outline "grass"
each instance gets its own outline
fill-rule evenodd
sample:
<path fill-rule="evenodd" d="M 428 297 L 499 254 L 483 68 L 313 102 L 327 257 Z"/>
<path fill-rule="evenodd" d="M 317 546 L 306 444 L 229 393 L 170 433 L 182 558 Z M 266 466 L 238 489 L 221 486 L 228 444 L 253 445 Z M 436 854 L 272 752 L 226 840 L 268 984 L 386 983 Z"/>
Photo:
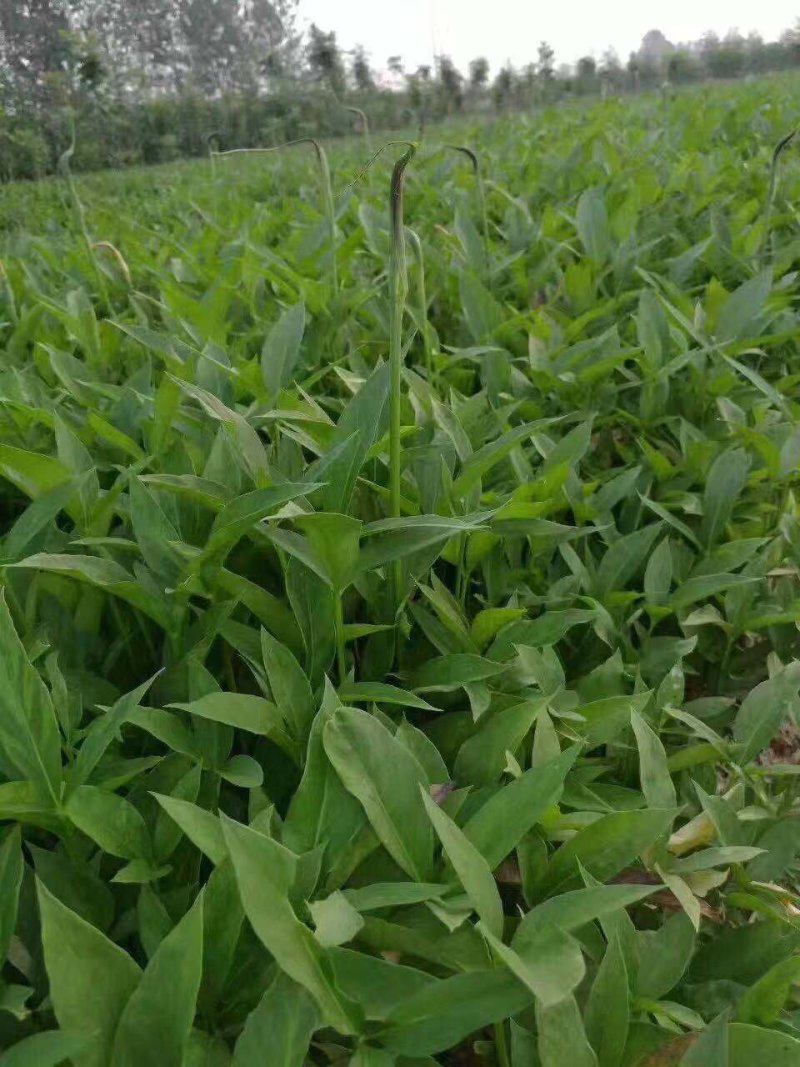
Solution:
<path fill-rule="evenodd" d="M 0 299 L 0 1047 L 24 1064 L 421 1067 L 472 1062 L 514 1067 L 790 1066 L 800 1062 L 798 763 L 800 563 L 796 260 L 800 175 L 793 140 L 774 150 L 795 123 L 795 79 L 549 111 L 475 128 L 463 124 L 374 160 L 364 182 L 365 139 L 307 152 L 244 153 L 192 164 L 2 188 Z"/>

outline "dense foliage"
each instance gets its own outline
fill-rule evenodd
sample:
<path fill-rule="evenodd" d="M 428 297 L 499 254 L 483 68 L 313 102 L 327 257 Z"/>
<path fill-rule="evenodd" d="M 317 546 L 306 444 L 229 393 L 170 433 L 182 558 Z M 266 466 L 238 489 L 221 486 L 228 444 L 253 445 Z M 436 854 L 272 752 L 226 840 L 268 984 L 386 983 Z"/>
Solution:
<path fill-rule="evenodd" d="M 382 1067 L 483 1063 L 509 1067 L 795 1067 L 800 1062 L 798 756 L 800 518 L 795 495 L 800 449 L 796 290 L 798 169 L 792 140 L 772 159 L 796 115 L 792 81 L 570 109 L 449 133 L 477 155 L 426 142 L 407 163 L 404 262 L 399 171 L 390 227 L 388 151 L 365 172 L 362 141 L 332 156 L 332 198 L 315 147 L 7 188 L 0 310 L 0 1021 L 0 1065 Z"/>

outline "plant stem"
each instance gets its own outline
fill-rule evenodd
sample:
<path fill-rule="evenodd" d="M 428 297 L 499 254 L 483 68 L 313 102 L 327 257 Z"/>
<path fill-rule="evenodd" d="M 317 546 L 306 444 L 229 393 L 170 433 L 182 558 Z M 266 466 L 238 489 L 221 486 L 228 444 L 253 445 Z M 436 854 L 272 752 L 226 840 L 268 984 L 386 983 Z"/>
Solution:
<path fill-rule="evenodd" d="M 409 142 L 409 147 L 393 168 L 390 191 L 389 326 L 390 398 L 390 424 L 389 428 L 390 446 L 390 513 L 392 518 L 399 518 L 401 514 L 401 396 L 403 355 L 402 350 L 402 329 L 407 283 L 405 264 L 405 249 L 403 215 L 403 185 L 405 169 L 416 152 L 416 145 Z M 399 605 L 402 586 L 402 563 L 398 560 L 393 565 L 393 596 L 395 607 Z"/>
<path fill-rule="evenodd" d="M 344 624 L 342 594 L 334 591 L 334 622 L 336 645 L 338 678 L 341 686 L 345 683 L 347 674 L 345 646 Z"/>
<path fill-rule="evenodd" d="M 511 1067 L 509 1053 L 506 1038 L 504 1022 L 502 1021 L 494 1024 L 495 1051 L 496 1051 L 498 1067 Z"/>

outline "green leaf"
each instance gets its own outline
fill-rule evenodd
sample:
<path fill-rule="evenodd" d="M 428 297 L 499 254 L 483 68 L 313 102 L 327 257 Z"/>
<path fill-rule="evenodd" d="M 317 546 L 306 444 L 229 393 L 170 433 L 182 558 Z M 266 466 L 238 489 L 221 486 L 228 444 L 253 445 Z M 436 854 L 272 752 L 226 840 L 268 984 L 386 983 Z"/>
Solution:
<path fill-rule="evenodd" d="M 720 1015 L 709 1024 L 705 1030 L 701 1031 L 680 1062 L 680 1067 L 729 1067 L 729 1047 L 728 1012 Z"/>
<path fill-rule="evenodd" d="M 649 809 L 615 812 L 604 816 L 581 830 L 557 850 L 546 871 L 543 887 L 549 893 L 562 892 L 579 881 L 578 866 L 579 862 L 596 878 L 602 882 L 612 877 L 649 847 L 668 830 L 674 817 L 674 810 Z"/>
<path fill-rule="evenodd" d="M 576 217 L 576 224 L 579 236 L 587 255 L 593 259 L 598 266 L 602 266 L 610 254 L 611 246 L 607 212 L 602 190 L 595 186 L 584 190 L 579 199 Z M 550 1067 L 545 1063 L 542 1067 Z"/>
<path fill-rule="evenodd" d="M 346 406 L 331 436 L 328 452 L 308 468 L 307 477 L 328 483 L 323 493 L 323 507 L 325 511 L 344 513 L 348 510 L 357 478 L 373 446 L 386 431 L 388 423 L 389 388 L 390 367 L 388 363 L 381 363 L 373 372 Z"/>
<path fill-rule="evenodd" d="M 570 995 L 554 1005 L 537 1004 L 536 1013 L 538 1036 L 538 1051 L 542 1067 L 564 1067 L 568 1064 L 572 1067 L 598 1067 L 598 1061 L 588 1041 L 577 1003 L 574 996 Z"/>
<path fill-rule="evenodd" d="M 493 785 L 506 767 L 506 752 L 515 752 L 531 729 L 539 713 L 547 706 L 548 698 L 542 697 L 517 704 L 493 714 L 460 748 L 455 762 L 455 778 L 460 783 L 470 783 L 476 785 Z"/>
<path fill-rule="evenodd" d="M 67 1060 L 75 1064 L 80 1063 L 80 1057 L 87 1044 L 87 1040 L 82 1034 L 70 1034 L 63 1031 L 52 1030 L 33 1034 L 16 1043 L 0 1055 L 0 1067 L 55 1067 Z"/>
<path fill-rule="evenodd" d="M 772 270 L 767 268 L 742 284 L 729 295 L 719 312 L 716 324 L 716 334 L 720 341 L 725 342 L 747 338 L 755 327 L 755 320 L 761 315 L 772 287 Z"/>
<path fill-rule="evenodd" d="M 470 653 L 457 653 L 430 659 L 415 671 L 410 679 L 412 687 L 419 691 L 449 691 L 493 677 L 507 669 L 503 665 Z"/>
<path fill-rule="evenodd" d="M 668 769 L 666 753 L 659 737 L 637 711 L 631 710 L 631 722 L 638 750 L 641 787 L 649 808 L 674 808 L 677 803 L 676 792 Z"/>
<path fill-rule="evenodd" d="M 662 998 L 676 986 L 687 969 L 694 952 L 697 934 L 690 919 L 685 913 L 681 912 L 670 918 L 656 931 L 638 931 L 637 938 L 640 948 L 639 955 L 644 964 L 639 970 L 635 986 L 637 996 L 655 1000 Z"/>
<path fill-rule="evenodd" d="M 369 571 L 394 561 L 408 557 L 442 543 L 459 534 L 467 533 L 481 528 L 487 517 L 483 512 L 461 518 L 431 515 L 408 516 L 396 519 L 379 520 L 366 526 L 358 565 L 362 571 Z"/>
<path fill-rule="evenodd" d="M 284 483 L 244 494 L 226 503 L 216 516 L 203 551 L 203 557 L 213 557 L 221 562 L 243 536 L 281 505 L 313 493 L 323 487 L 318 482 Z"/>
<path fill-rule="evenodd" d="M 388 1027 L 380 1032 L 379 1037 L 384 1046 L 409 1056 L 432 1055 L 451 1048 L 468 1035 L 484 1027 L 521 1011 L 531 1003 L 532 995 L 509 971 L 496 969 L 455 975 L 429 984 L 397 1005 L 387 1018 Z"/>
<path fill-rule="evenodd" d="M 16 925 L 20 889 L 23 873 L 23 860 L 19 827 L 15 827 L 6 833 L 0 845 L 0 967 L 7 956 L 9 947 Z"/>
<path fill-rule="evenodd" d="M 254 1010 L 249 1015 L 234 1050 L 232 1067 L 262 1067 L 267 1063 L 272 1067 L 304 1067 L 312 1034 L 322 1021 L 316 1003 L 303 986 L 293 981 L 284 973 L 279 971 Z"/>
<path fill-rule="evenodd" d="M 110 1062 L 115 1034 L 122 1012 L 140 981 L 141 972 L 129 955 L 110 941 L 98 930 L 64 906 L 39 882 L 37 886 L 42 929 L 42 942 L 52 1004 L 58 1023 L 63 1030 L 84 1036 L 87 1042 L 86 1047 L 74 1060 L 75 1067 L 105 1067 Z"/>
<path fill-rule="evenodd" d="M 577 747 L 573 747 L 551 761 L 531 769 L 498 790 L 469 820 L 463 828 L 464 834 L 483 856 L 493 871 L 505 859 L 525 835 L 560 798 L 565 777 L 573 765 L 578 753 Z"/>
<path fill-rule="evenodd" d="M 194 845 L 207 856 L 216 865 L 222 862 L 227 855 L 227 850 L 221 825 L 217 816 L 193 803 L 176 797 L 153 793 L 156 800 Z"/>
<path fill-rule="evenodd" d="M 267 737 L 286 751 L 289 755 L 296 757 L 297 747 L 288 734 L 282 711 L 274 704 L 261 697 L 239 693 L 212 692 L 192 702 L 171 705 L 203 719 L 221 723 L 255 734 Z"/>
<path fill-rule="evenodd" d="M 365 703 L 370 702 L 391 704 L 428 711 L 434 711 L 438 710 L 422 698 L 412 693 L 392 685 L 381 682 L 367 682 L 346 681 L 338 688 L 338 696 L 342 702 L 351 703 Z"/>
<path fill-rule="evenodd" d="M 800 662 L 796 661 L 755 687 L 744 699 L 735 717 L 733 725 L 734 738 L 741 745 L 738 760 L 743 765 L 751 761 L 769 744 L 796 701 L 800 684 Z"/>
<path fill-rule="evenodd" d="M 346 789 L 327 756 L 323 742 L 323 734 L 338 705 L 335 691 L 329 686 L 326 691 L 322 706 L 314 719 L 309 738 L 303 775 L 299 785 L 292 797 L 283 827 L 283 841 L 298 853 L 307 852 L 320 847 L 324 849 L 327 857 L 336 860 L 347 854 L 366 826 L 364 810 L 358 800 Z"/>
<path fill-rule="evenodd" d="M 619 939 L 615 937 L 607 946 L 604 957 L 593 983 L 585 1011 L 585 1023 L 587 1036 L 597 1055 L 599 1067 L 620 1067 L 627 1039 L 630 1020 L 629 989 L 626 965 Z"/>
<path fill-rule="evenodd" d="M 52 523 L 61 510 L 65 510 L 80 487 L 81 477 L 59 483 L 35 499 L 16 520 L 7 533 L 2 543 L 1 558 L 5 561 L 15 561 L 21 558 L 38 535 Z"/>
<path fill-rule="evenodd" d="M 320 944 L 328 947 L 342 945 L 353 939 L 364 925 L 364 920 L 342 892 L 338 890 L 326 898 L 309 904 L 309 909 L 315 928 L 315 935 Z"/>
<path fill-rule="evenodd" d="M 652 546 L 662 529 L 661 523 L 654 523 L 616 540 L 605 553 L 598 567 L 596 579 L 596 588 L 600 597 L 604 597 L 613 591 L 622 590 L 635 575 L 650 554 Z"/>
<path fill-rule="evenodd" d="M 800 957 L 795 956 L 774 965 L 751 986 L 743 994 L 736 1007 L 735 1017 L 738 1022 L 770 1026 L 777 1022 L 792 991 L 792 987 L 800 978 Z"/>
<path fill-rule="evenodd" d="M 418 790 L 420 785 L 428 788 L 429 784 L 419 761 L 377 719 L 365 712 L 354 709 L 338 708 L 324 727 L 323 739 L 325 751 L 346 789 L 360 801 L 375 832 L 391 856 L 410 877 L 424 882 L 431 868 L 433 849 L 433 832 Z"/>
<path fill-rule="evenodd" d="M 800 1040 L 778 1031 L 740 1023 L 732 1023 L 729 1028 L 730 1056 L 729 1063 L 731 1067 L 795 1067 L 800 1061 Z"/>
<path fill-rule="evenodd" d="M 84 785 L 77 788 L 71 795 L 65 809 L 66 814 L 74 825 L 99 845 L 102 850 L 112 855 L 127 859 L 148 858 L 150 848 L 147 827 L 139 811 L 123 796 L 95 786 Z"/>
<path fill-rule="evenodd" d="M 289 901 L 289 892 L 295 877 L 295 856 L 262 834 L 222 816 L 222 823 L 225 839 L 235 872 L 243 908 L 256 934 L 286 974 L 307 989 L 317 1002 L 327 1022 L 343 1033 L 352 1033 L 355 1028 L 351 1007 L 345 1004 L 330 979 L 323 949 L 317 942 L 310 930 L 299 921 Z"/>
<path fill-rule="evenodd" d="M 123 1009 L 114 1040 L 113 1062 L 116 1067 L 141 1067 L 143 1063 L 157 1062 L 164 1067 L 181 1067 L 195 1014 L 195 1006 L 202 973 L 203 938 L 203 897 L 201 893 L 187 913 L 162 941 L 149 963 L 137 987 Z"/>
<path fill-rule="evenodd" d="M 294 738 L 305 743 L 316 711 L 310 683 L 291 651 L 262 629 L 261 634 L 261 646 L 264 665 L 272 696 Z"/>
<path fill-rule="evenodd" d="M 61 753 L 58 723 L 49 693 L 37 671 L 32 665 L 18 636 L 6 604 L 4 590 L 0 590 L 0 647 L 3 651 L 0 666 L 0 752 L 19 773 L 35 785 L 42 795 L 57 805 L 61 787 Z"/>
<path fill-rule="evenodd" d="M 261 364 L 262 378 L 269 397 L 275 396 L 281 388 L 290 383 L 299 358 L 301 344 L 305 328 L 306 315 L 304 305 L 299 303 L 285 309 L 266 335 L 261 354 Z"/>
<path fill-rule="evenodd" d="M 453 821 L 431 798 L 421 785 L 420 791 L 425 808 L 445 853 L 468 897 L 471 904 L 489 933 L 498 938 L 502 937 L 504 921 L 502 902 L 489 865 L 480 853 Z"/>
<path fill-rule="evenodd" d="M 572 937 L 556 926 L 536 931 L 532 937 L 519 944 L 519 948 L 506 946 L 481 925 L 482 932 L 496 955 L 509 969 L 535 996 L 540 1004 L 548 1006 L 557 1004 L 579 986 L 585 975 L 585 966 L 580 944 Z"/>
<path fill-rule="evenodd" d="M 730 517 L 737 499 L 745 485 L 750 467 L 750 457 L 744 449 L 738 448 L 720 454 L 712 464 L 707 476 L 703 498 L 703 519 L 701 529 L 701 536 L 705 545 L 709 547 L 717 543 L 724 533 L 724 528 Z"/>

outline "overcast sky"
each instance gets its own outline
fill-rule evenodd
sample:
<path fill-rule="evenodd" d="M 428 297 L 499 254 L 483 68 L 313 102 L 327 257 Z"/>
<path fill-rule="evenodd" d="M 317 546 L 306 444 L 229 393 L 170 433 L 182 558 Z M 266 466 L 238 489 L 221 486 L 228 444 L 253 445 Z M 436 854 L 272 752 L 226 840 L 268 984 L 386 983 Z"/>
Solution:
<path fill-rule="evenodd" d="M 335 30 L 342 48 L 348 49 L 362 42 L 377 69 L 385 68 L 387 56 L 400 53 L 409 69 L 432 61 L 433 53 L 448 53 L 461 68 L 474 56 L 485 55 L 496 72 L 508 59 L 516 66 L 534 60 L 539 40 L 547 40 L 556 50 L 556 63 L 573 62 L 582 55 L 593 54 L 598 58 L 608 46 L 613 46 L 623 60 L 637 47 L 645 31 L 660 28 L 671 41 L 695 40 L 710 28 L 722 36 L 733 27 L 745 35 L 753 29 L 768 40 L 774 39 L 800 15 L 798 0 L 670 0 L 662 6 L 633 0 L 487 0 L 300 0 L 301 21 L 306 27 L 312 20 L 325 30 Z"/>

